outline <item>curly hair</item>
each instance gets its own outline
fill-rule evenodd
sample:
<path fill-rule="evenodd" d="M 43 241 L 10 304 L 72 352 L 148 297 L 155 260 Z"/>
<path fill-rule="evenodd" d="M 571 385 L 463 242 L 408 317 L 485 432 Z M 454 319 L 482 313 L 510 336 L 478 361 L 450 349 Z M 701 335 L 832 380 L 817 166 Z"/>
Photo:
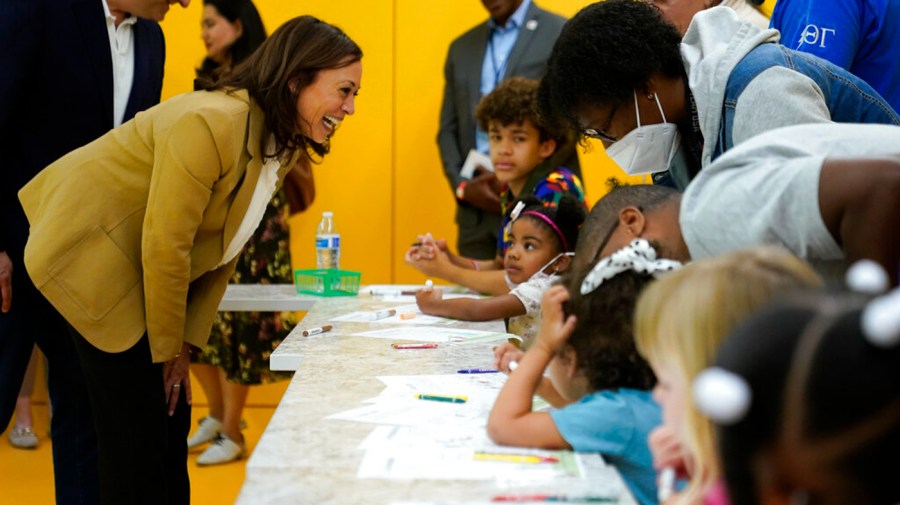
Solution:
<path fill-rule="evenodd" d="M 585 219 L 586 214 L 584 206 L 577 198 L 569 194 L 562 194 L 557 203 L 543 201 L 532 193 L 521 197 L 511 206 L 513 210 L 519 201 L 525 204 L 520 215 L 519 219 L 529 219 L 548 231 L 555 240 L 559 252 L 573 252 L 577 245 L 580 229 Z M 533 213 L 544 215 L 557 227 L 558 231 L 553 229 L 548 222 Z"/>
<path fill-rule="evenodd" d="M 651 75 L 658 72 L 670 77 L 684 75 L 684 68 L 680 53 L 681 36 L 676 29 L 663 18 L 656 7 L 644 0 L 606 0 L 585 7 L 566 23 L 551 53 L 546 74 L 540 85 L 538 95 L 539 106 L 546 124 L 554 131 L 564 128 L 580 131 L 583 126 L 578 122 L 578 108 L 588 104 L 612 107 L 631 98 L 633 91 L 646 85 Z"/>
<path fill-rule="evenodd" d="M 553 133 L 543 125 L 537 101 L 537 93 L 539 81 L 518 76 L 509 78 L 503 81 L 492 91 L 481 99 L 476 108 L 475 116 L 479 126 L 483 131 L 488 131 L 491 122 L 497 122 L 504 127 L 514 124 L 521 124 L 528 120 L 538 132 L 540 142 L 555 140 L 559 143 L 566 138 Z"/>
<path fill-rule="evenodd" d="M 359 46 L 339 28 L 314 17 L 306 15 L 289 20 L 280 27 L 254 52 L 230 72 L 223 75 L 214 82 L 199 82 L 201 88 L 211 90 L 222 89 L 230 91 L 244 88 L 265 112 L 265 125 L 275 138 L 276 148 L 275 153 L 265 153 L 269 156 L 280 157 L 284 152 L 299 150 L 311 158 L 310 151 L 322 157 L 330 150 L 329 141 L 319 144 L 299 133 L 297 101 L 300 93 L 313 83 L 320 70 L 342 68 L 361 60 L 363 54 Z"/>
<path fill-rule="evenodd" d="M 622 388 L 649 390 L 655 385 L 656 379 L 650 366 L 637 351 L 633 331 L 633 317 L 638 297 L 645 287 L 655 280 L 652 275 L 628 271 L 616 275 L 592 292 L 582 295 L 580 290 L 581 282 L 590 269 L 583 269 L 564 276 L 563 284 L 568 290 L 571 296 L 564 306 L 566 315 L 575 315 L 577 319 L 576 326 L 567 343 L 575 351 L 577 368 L 585 375 L 594 391 Z"/>

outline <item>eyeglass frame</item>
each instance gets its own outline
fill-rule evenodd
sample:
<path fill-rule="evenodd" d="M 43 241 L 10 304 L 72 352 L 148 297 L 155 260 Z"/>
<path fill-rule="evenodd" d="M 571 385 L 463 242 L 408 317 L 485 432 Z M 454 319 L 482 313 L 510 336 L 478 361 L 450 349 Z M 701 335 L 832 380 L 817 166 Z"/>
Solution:
<path fill-rule="evenodd" d="M 611 124 L 618 109 L 622 102 L 620 102 L 613 106 L 613 107 L 603 126 L 599 129 L 589 128 L 582 128 L 581 132 L 583 136 L 598 140 L 610 144 L 617 142 L 619 139 L 604 132 Z"/>

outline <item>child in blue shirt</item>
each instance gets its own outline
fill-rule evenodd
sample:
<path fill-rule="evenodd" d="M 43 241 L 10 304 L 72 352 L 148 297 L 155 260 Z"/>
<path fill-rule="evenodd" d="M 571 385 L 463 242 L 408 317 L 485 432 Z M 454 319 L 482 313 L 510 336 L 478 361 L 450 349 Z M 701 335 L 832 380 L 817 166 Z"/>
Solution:
<path fill-rule="evenodd" d="M 679 267 L 679 263 L 668 260 L 657 260 L 655 251 L 648 242 L 639 239 L 609 256 L 586 266 L 583 271 L 574 271 L 562 284 L 551 287 L 542 300 L 542 323 L 536 343 L 523 355 L 499 394 L 488 419 L 488 434 L 498 444 L 601 453 L 607 461 L 616 466 L 635 498 L 644 505 L 657 503 L 655 477 L 647 436 L 661 421 L 661 410 L 649 393 L 656 380 L 649 366 L 638 354 L 634 343 L 632 318 L 638 295 L 658 274 Z M 541 389 L 549 389 L 563 399 L 563 406 L 547 412 L 532 412 L 532 396 Z M 544 383 L 544 369 L 549 371 L 549 385 Z"/>

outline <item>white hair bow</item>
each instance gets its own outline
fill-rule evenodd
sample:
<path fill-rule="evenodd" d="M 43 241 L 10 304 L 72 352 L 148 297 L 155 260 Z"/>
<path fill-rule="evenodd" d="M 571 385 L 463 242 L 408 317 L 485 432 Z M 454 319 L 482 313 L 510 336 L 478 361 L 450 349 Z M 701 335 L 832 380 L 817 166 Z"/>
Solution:
<path fill-rule="evenodd" d="M 604 282 L 623 272 L 628 271 L 652 275 L 656 277 L 666 272 L 679 268 L 683 265 L 678 261 L 666 259 L 657 259 L 656 250 L 644 239 L 635 239 L 627 246 L 600 260 L 585 277 L 581 285 L 580 291 L 582 295 L 592 292 Z"/>

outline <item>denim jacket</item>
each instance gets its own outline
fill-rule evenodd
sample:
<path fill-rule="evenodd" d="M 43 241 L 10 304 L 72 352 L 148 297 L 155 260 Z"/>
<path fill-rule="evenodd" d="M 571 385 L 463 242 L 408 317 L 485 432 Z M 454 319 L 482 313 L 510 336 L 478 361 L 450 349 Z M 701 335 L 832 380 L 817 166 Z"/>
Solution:
<path fill-rule="evenodd" d="M 712 159 L 714 160 L 724 152 L 733 147 L 732 134 L 736 104 L 748 83 L 763 71 L 774 66 L 780 66 L 792 69 L 812 79 L 821 90 L 832 120 L 841 123 L 874 123 L 900 125 L 900 118 L 890 105 L 868 84 L 844 69 L 816 56 L 792 50 L 778 44 L 767 43 L 758 46 L 745 56 L 732 71 L 727 82 L 719 134 Z"/>

